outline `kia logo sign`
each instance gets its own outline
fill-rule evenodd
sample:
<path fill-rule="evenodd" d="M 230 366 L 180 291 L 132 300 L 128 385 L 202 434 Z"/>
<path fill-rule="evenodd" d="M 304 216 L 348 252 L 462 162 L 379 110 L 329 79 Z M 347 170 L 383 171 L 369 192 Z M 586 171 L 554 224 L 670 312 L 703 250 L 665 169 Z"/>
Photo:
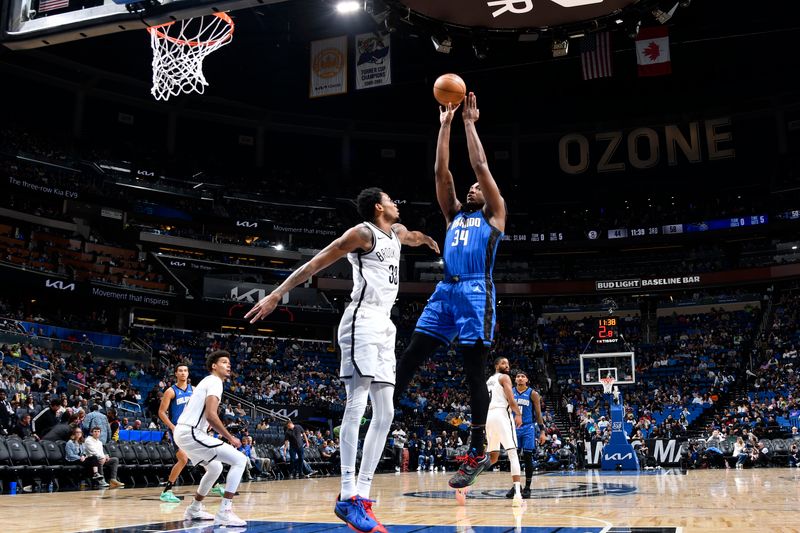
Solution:
<path fill-rule="evenodd" d="M 256 228 L 258 228 L 258 222 L 241 221 L 237 221 L 236 223 L 237 227 Z"/>
<path fill-rule="evenodd" d="M 46 287 L 55 289 L 63 291 L 75 291 L 75 282 L 66 284 L 61 280 L 55 280 L 47 279 L 45 282 Z"/>
<path fill-rule="evenodd" d="M 230 292 L 230 298 L 235 301 L 242 302 L 254 303 L 260 300 L 265 297 L 266 293 L 265 289 L 260 289 L 256 288 L 240 294 L 240 287 L 233 287 Z"/>
<path fill-rule="evenodd" d="M 177 261 L 173 260 L 174 261 L 170 261 L 170 266 L 179 267 L 186 267 L 186 262 Z"/>
<path fill-rule="evenodd" d="M 461 0 L 404 0 L 403 4 L 422 15 L 455 25 L 499 29 L 538 28 L 559 26 L 607 16 L 638 2 L 638 0 L 536 0 Z"/>

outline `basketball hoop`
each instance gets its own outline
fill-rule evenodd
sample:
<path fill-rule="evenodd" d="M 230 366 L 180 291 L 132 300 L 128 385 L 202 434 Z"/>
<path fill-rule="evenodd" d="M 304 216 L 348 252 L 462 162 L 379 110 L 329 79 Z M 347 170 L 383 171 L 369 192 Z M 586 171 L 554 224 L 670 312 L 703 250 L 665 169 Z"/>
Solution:
<path fill-rule="evenodd" d="M 231 42 L 235 26 L 229 15 L 223 12 L 219 12 L 212 15 L 170 22 L 160 25 L 147 28 L 151 38 L 151 45 L 153 52 L 153 85 L 150 92 L 158 100 L 168 100 L 170 96 L 176 96 L 182 93 L 196 92 L 202 94 L 208 84 L 202 70 L 205 57 L 219 48 Z"/>
<path fill-rule="evenodd" d="M 603 387 L 604 394 L 612 394 L 612 388 L 616 380 L 613 377 L 609 376 L 604 378 L 600 378 L 600 381 Z"/>

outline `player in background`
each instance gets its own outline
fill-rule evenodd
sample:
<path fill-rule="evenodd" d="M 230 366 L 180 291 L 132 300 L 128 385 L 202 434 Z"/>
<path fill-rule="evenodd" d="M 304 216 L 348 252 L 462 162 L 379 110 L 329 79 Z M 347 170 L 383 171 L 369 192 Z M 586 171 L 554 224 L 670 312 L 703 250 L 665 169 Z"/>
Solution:
<path fill-rule="evenodd" d="M 521 410 L 522 416 L 522 425 L 516 429 L 518 448 L 522 454 L 525 471 L 525 486 L 522 491 L 522 499 L 529 499 L 531 494 L 531 484 L 533 472 L 533 460 L 537 443 L 537 432 L 539 436 L 539 445 L 543 445 L 546 440 L 546 436 L 544 432 L 544 423 L 541 410 L 541 402 L 539 394 L 528 386 L 528 378 L 526 373 L 518 369 L 515 373 L 515 387 L 513 391 L 514 398 Z M 507 498 L 513 498 L 516 490 L 513 486 L 506 495 Z"/>
<path fill-rule="evenodd" d="M 418 231 L 410 231 L 399 222 L 399 210 L 389 196 L 378 188 L 362 190 L 357 199 L 358 212 L 365 221 L 348 230 L 295 272 L 270 294 L 257 303 L 245 316 L 253 323 L 273 312 L 285 294 L 321 270 L 346 256 L 352 265 L 354 284 L 350 304 L 343 314 L 338 331 L 338 341 L 341 352 L 340 377 L 345 385 L 347 399 L 340 430 L 341 492 L 335 504 L 335 514 L 354 530 L 364 533 L 387 531 L 374 515 L 370 493 L 373 475 L 382 454 L 394 413 L 392 397 L 395 380 L 395 341 L 396 329 L 389 316 L 398 292 L 401 244 L 413 246 L 426 245 L 438 254 L 440 249 L 432 238 Z M 359 426 L 366 409 L 368 396 L 372 404 L 372 419 L 363 443 L 361 464 L 357 479 L 355 473 Z"/>
<path fill-rule="evenodd" d="M 174 437 L 176 445 L 184 451 L 193 464 L 203 465 L 206 471 L 200 482 L 192 503 L 187 508 L 184 515 L 185 520 L 214 520 L 214 526 L 225 526 L 244 527 L 247 523 L 232 512 L 232 501 L 247 465 L 247 457 L 236 449 L 241 447 L 241 441 L 229 433 L 219 417 L 218 411 L 223 392 L 223 382 L 231 376 L 231 366 L 229 352 L 217 350 L 210 353 L 205 361 L 209 374 L 195 388 L 175 426 Z M 214 516 L 204 510 L 203 501 L 222 472 L 224 463 L 231 465 L 226 479 L 225 490 L 218 512 Z M 209 426 L 230 443 L 225 442 L 208 434 Z"/>
<path fill-rule="evenodd" d="M 176 366 L 174 375 L 176 382 L 164 391 L 160 404 L 158 414 L 161 421 L 168 427 L 170 434 L 174 434 L 176 424 L 192 394 L 192 387 L 189 381 L 189 367 L 182 363 Z M 176 456 L 177 460 L 170 473 L 166 484 L 160 496 L 161 502 L 178 503 L 182 501 L 172 493 L 172 489 L 178 478 L 188 461 L 186 453 L 176 446 Z"/>
<path fill-rule="evenodd" d="M 521 470 L 517 451 L 518 446 L 515 428 L 519 428 L 522 424 L 522 414 L 516 402 L 509 373 L 510 369 L 508 359 L 499 356 L 494 362 L 495 373 L 486 382 L 490 400 L 486 421 L 487 449 L 489 453 L 490 465 L 495 464 L 499 458 L 501 445 L 506 450 L 510 465 L 514 491 L 512 505 L 516 507 L 522 505 L 522 497 L 520 487 L 520 478 Z"/>
<path fill-rule="evenodd" d="M 418 320 L 413 337 L 398 363 L 395 403 L 399 401 L 416 372 L 436 349 L 448 345 L 457 337 L 461 348 L 472 416 L 470 450 L 465 456 L 457 458 L 462 461 L 458 471 L 448 482 L 452 488 L 461 488 L 471 485 L 490 462 L 485 453 L 485 424 L 489 401 L 484 374 L 495 325 L 495 291 L 492 275 L 497 247 L 503 236 L 507 212 L 505 202 L 492 175 L 475 125 L 480 115 L 474 93 L 469 93 L 462 112 L 470 161 L 478 181 L 469 188 L 465 205 L 457 200 L 453 177 L 449 169 L 449 149 L 451 122 L 458 106 L 449 105 L 440 109 L 440 128 L 437 146 L 435 173 L 437 199 L 447 226 L 446 238 L 443 246 L 444 280 L 439 283 Z"/>

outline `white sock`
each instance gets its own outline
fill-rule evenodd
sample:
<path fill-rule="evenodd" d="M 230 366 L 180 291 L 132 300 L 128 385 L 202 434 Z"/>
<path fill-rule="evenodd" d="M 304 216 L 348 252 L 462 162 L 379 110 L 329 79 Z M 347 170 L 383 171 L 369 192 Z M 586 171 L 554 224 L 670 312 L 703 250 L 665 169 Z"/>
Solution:
<path fill-rule="evenodd" d="M 195 499 L 193 499 L 191 505 L 190 503 L 190 507 L 194 509 L 198 509 L 202 507 L 202 502 Z"/>
<path fill-rule="evenodd" d="M 367 476 L 366 474 L 361 473 L 358 477 L 356 488 L 357 494 L 363 498 L 369 499 L 370 495 L 371 486 L 372 480 L 372 475 Z"/>
<path fill-rule="evenodd" d="M 221 500 L 221 504 L 219 510 L 220 512 L 224 511 L 228 511 L 231 510 L 232 506 L 232 499 L 224 498 L 224 496 Z"/>
<path fill-rule="evenodd" d="M 357 495 L 358 493 L 356 486 L 355 475 L 354 469 L 343 467 L 342 466 L 341 488 L 341 492 L 340 497 L 341 501 L 345 501 Z"/>
<path fill-rule="evenodd" d="M 519 481 L 515 481 L 517 482 L 514 482 L 515 495 L 517 496 L 521 496 L 520 482 Z"/>

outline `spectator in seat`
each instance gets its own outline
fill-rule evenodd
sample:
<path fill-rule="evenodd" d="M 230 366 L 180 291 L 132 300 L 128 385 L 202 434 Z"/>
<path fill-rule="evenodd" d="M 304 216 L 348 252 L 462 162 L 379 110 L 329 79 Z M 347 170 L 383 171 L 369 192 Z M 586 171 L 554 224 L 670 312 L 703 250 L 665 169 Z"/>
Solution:
<path fill-rule="evenodd" d="M 788 461 L 790 467 L 800 467 L 800 450 L 796 443 L 791 443 L 789 450 Z"/>
<path fill-rule="evenodd" d="M 439 441 L 434 451 L 434 470 L 441 469 L 442 472 L 446 471 L 447 453 L 444 442 Z"/>
<path fill-rule="evenodd" d="M 259 457 L 251 436 L 246 436 L 241 439 L 242 446 L 239 450 L 247 457 L 248 461 L 247 469 L 245 471 L 248 481 L 251 477 L 251 470 L 253 469 L 257 472 L 257 477 L 263 477 L 268 469 L 268 463 L 269 459 Z"/>
<path fill-rule="evenodd" d="M 92 475 L 92 480 L 101 488 L 105 488 L 109 486 L 105 481 L 103 476 L 99 471 L 100 466 L 96 457 L 88 455 L 85 449 L 83 439 L 83 434 L 81 428 L 74 428 L 71 436 L 65 447 L 65 461 L 69 464 L 82 464 L 87 471 Z"/>
<path fill-rule="evenodd" d="M 31 417 L 28 413 L 20 419 L 12 431 L 12 433 L 18 435 L 21 439 L 29 438 L 34 436 L 32 431 L 31 422 Z"/>
<path fill-rule="evenodd" d="M 432 440 L 426 440 L 424 448 L 420 450 L 418 460 L 418 471 L 425 471 L 426 468 L 433 472 L 434 468 L 434 464 L 435 458 L 433 444 Z"/>
<path fill-rule="evenodd" d="M 328 440 L 325 446 L 321 448 L 320 453 L 322 459 L 326 461 L 331 469 L 333 469 L 337 467 L 339 463 L 339 454 L 337 449 L 333 440 Z"/>
<path fill-rule="evenodd" d="M 85 440 L 84 447 L 87 456 L 96 458 L 99 465 L 108 473 L 109 482 L 110 488 L 124 487 L 124 484 L 117 480 L 117 472 L 119 464 L 119 459 L 115 457 L 111 457 L 106 454 L 103 447 L 103 443 L 100 441 L 101 431 L 99 427 L 94 427 L 91 431 L 91 435 Z"/>
<path fill-rule="evenodd" d="M 67 422 L 62 422 L 57 424 L 42 436 L 42 440 L 52 441 L 52 442 L 69 440 L 73 430 L 79 425 L 78 422 L 79 416 L 76 414 L 71 414 Z"/>
<path fill-rule="evenodd" d="M 85 417 L 83 422 L 82 427 L 86 432 L 90 432 L 95 427 L 99 427 L 101 432 L 99 439 L 103 445 L 108 442 L 108 439 L 111 433 L 108 417 L 99 411 L 100 407 L 99 403 L 95 403 L 90 408 L 91 412 Z"/>
<path fill-rule="evenodd" d="M 739 457 L 744 453 L 745 449 L 745 443 L 742 437 L 738 437 L 734 445 L 732 455 L 732 459 L 735 463 L 738 470 L 740 468 L 739 461 Z"/>

